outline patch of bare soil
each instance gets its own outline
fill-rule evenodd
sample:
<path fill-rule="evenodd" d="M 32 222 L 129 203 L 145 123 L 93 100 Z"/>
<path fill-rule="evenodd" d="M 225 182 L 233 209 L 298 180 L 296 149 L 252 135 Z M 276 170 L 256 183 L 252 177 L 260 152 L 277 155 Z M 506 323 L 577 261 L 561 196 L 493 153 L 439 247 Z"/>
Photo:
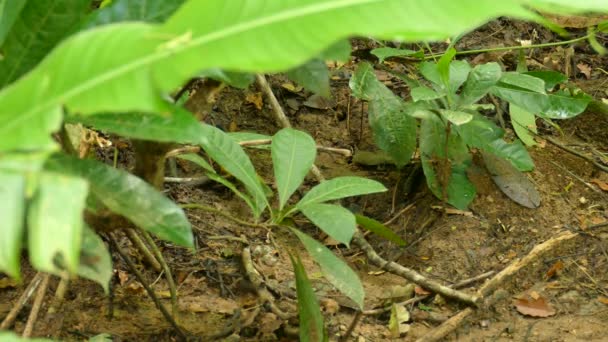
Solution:
<path fill-rule="evenodd" d="M 538 209 L 527 209 L 511 201 L 494 185 L 483 165 L 476 165 L 469 174 L 479 193 L 467 212 L 444 211 L 445 205 L 431 195 L 416 166 L 400 171 L 389 165 L 362 166 L 337 153 L 320 152 L 316 163 L 327 178 L 343 175 L 360 175 L 378 180 L 390 189 L 386 193 L 347 200 L 345 206 L 383 222 L 391 220 L 389 226 L 409 243 L 404 249 L 369 234 L 366 238 L 384 259 L 394 261 L 448 286 L 490 271 L 497 273 L 526 255 L 536 246 L 568 230 L 579 236 L 557 245 L 499 284 L 498 289 L 445 340 L 454 341 L 608 341 L 608 230 L 594 226 L 608 221 L 608 192 L 600 186 L 608 182 L 608 175 L 589 162 L 542 138 L 539 145 L 530 150 L 537 168 L 528 175 L 541 194 L 542 204 Z M 199 340 L 297 341 L 296 287 L 288 253 L 300 253 L 320 301 L 331 341 L 346 332 L 357 313 L 354 304 L 334 290 L 323 278 L 317 266 L 307 257 L 296 238 L 287 232 L 247 226 L 206 211 L 192 209 L 187 211 L 195 232 L 197 248 L 195 253 L 159 242 L 176 278 L 179 298 L 176 315 L 178 324 Z M 95 284 L 79 279 L 71 284 L 63 309 L 39 321 L 35 334 L 69 340 L 82 340 L 100 333 L 112 334 L 114 341 L 170 341 L 178 338 L 121 259 L 115 258 L 116 275 L 110 300 Z M 334 103 L 310 107 L 304 103 L 310 94 L 289 91 L 282 77 L 271 77 L 272 87 L 295 127 L 310 133 L 320 145 L 355 150 L 374 150 L 365 104 L 350 96 L 348 80 L 353 64 L 333 69 L 332 90 Z M 425 289 L 409 287 L 407 280 L 374 267 L 360 249 L 325 242 L 359 273 L 366 291 L 366 310 L 375 309 L 425 293 Z M 225 129 L 272 134 L 278 130 L 267 103 L 256 109 L 258 90 L 253 86 L 246 91 L 224 89 L 207 121 Z M 563 123 L 563 135 L 549 126 L 540 126 L 542 135 L 605 166 L 608 149 L 608 114 L 591 110 L 577 118 Z M 598 98 L 608 82 L 608 76 L 595 69 L 589 79 L 575 68 L 580 62 L 593 67 L 608 66 L 608 59 L 595 56 L 586 44 L 580 44 L 568 55 L 557 48 L 535 50 L 527 56 L 532 69 L 550 65 L 562 71 L 569 68 L 572 79 Z M 517 38 L 545 42 L 556 41 L 555 35 L 536 25 L 501 20 L 490 23 L 459 43 L 460 50 L 517 44 Z M 251 217 L 247 206 L 225 188 L 215 183 L 201 186 L 166 185 L 166 194 L 179 203 L 201 203 L 248 221 Z M 414 342 L 467 306 L 435 295 L 422 300 L 405 306 L 410 313 L 409 330 L 401 339 Z M 364 314 L 352 332 L 353 341 L 393 341 L 388 325 L 391 311 L 378 310 Z M 253 285 L 243 267 L 243 249 L 248 246 L 253 264 L 274 299 L 274 307 L 260 302 L 259 288 Z M 171 308 L 166 281 L 133 255 L 145 277 L 167 308 Z M 261 176 L 272 186 L 272 168 L 268 151 L 248 149 Z M 6 314 L 25 287 L 7 285 L 0 287 L 0 318 Z M 498 61 L 512 71 L 517 53 L 489 53 L 470 57 L 471 62 Z M 380 80 L 407 97 L 407 89 L 397 80 L 379 71 Z M 295 221 L 304 231 L 322 240 L 326 237 L 306 221 Z M 193 165 L 178 164 L 179 176 L 195 176 L 197 171 Z M 356 56 L 368 56 L 366 43 L 358 40 Z M 485 279 L 470 284 L 464 291 L 472 294 L 483 285 Z M 119 157 L 123 168 L 133 167 L 127 151 Z M 21 332 L 27 315 L 19 316 L 13 329 Z M 538 304 L 522 308 L 522 298 Z M 34 275 L 24 264 L 26 281 Z M 305 184 L 305 190 L 317 182 L 311 177 Z M 120 241 L 124 249 L 131 250 L 127 239 Z M 392 65 L 406 70 L 411 66 Z"/>

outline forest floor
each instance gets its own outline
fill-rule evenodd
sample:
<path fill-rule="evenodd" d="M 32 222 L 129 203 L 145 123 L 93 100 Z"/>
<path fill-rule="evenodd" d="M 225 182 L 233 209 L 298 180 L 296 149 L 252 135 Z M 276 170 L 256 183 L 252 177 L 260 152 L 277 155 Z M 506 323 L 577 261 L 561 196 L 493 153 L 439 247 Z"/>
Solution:
<path fill-rule="evenodd" d="M 563 132 L 539 122 L 538 145 L 529 150 L 537 168 L 528 175 L 543 199 L 539 208 L 530 210 L 511 201 L 498 189 L 481 163 L 472 168 L 469 177 L 477 188 L 477 196 L 467 212 L 451 210 L 430 193 L 415 161 L 401 171 L 390 165 L 360 165 L 341 155 L 320 151 L 315 163 L 326 178 L 348 175 L 368 177 L 383 182 L 389 192 L 350 199 L 343 204 L 381 222 L 391 220 L 389 227 L 409 243 L 403 248 L 369 234 L 366 238 L 384 259 L 392 260 L 448 286 L 491 271 L 495 274 L 527 255 L 538 245 L 568 231 L 578 235 L 553 246 L 522 269 L 500 283 L 487 304 L 474 311 L 445 339 L 449 341 L 608 341 L 608 229 L 598 226 L 608 221 L 608 173 L 555 144 L 559 144 L 608 165 L 608 114 L 591 109 L 573 119 L 558 122 Z M 294 236 L 285 231 L 247 227 L 210 212 L 190 208 L 186 211 L 193 225 L 197 247 L 195 253 L 160 242 L 161 249 L 173 271 L 178 286 L 178 324 L 201 340 L 287 341 L 298 340 L 291 327 L 296 320 L 281 319 L 266 306 L 260 307 L 257 293 L 243 270 L 242 251 L 245 246 L 253 252 L 253 262 L 273 296 L 277 306 L 285 312 L 296 313 L 295 285 L 289 253 L 299 253 L 320 300 L 330 340 L 335 340 L 347 330 L 357 313 L 353 305 L 330 286 Z M 120 258 L 114 258 L 116 273 L 113 300 L 113 317 L 108 319 L 109 301 L 99 286 L 82 279 L 72 282 L 61 311 L 39 320 L 34 334 L 66 340 L 82 340 L 100 333 L 109 333 L 115 341 L 153 341 L 176 340 L 176 335 Z M 332 68 L 332 102 L 318 101 L 280 76 L 268 77 L 273 89 L 294 127 L 310 133 L 319 145 L 350 150 L 376 151 L 367 121 L 366 105 L 351 96 L 348 81 L 356 63 Z M 548 68 L 566 73 L 575 84 L 597 99 L 608 98 L 608 57 L 600 57 L 584 42 L 572 47 L 536 49 L 525 53 L 530 70 Z M 362 251 L 354 245 L 349 248 L 333 243 L 310 224 L 300 223 L 301 229 L 324 242 L 358 272 L 366 290 L 365 309 L 369 310 L 425 294 L 425 290 L 412 286 L 403 278 L 373 266 Z M 207 121 L 228 131 L 248 131 L 271 135 L 279 129 L 262 94 L 252 85 L 248 90 L 224 89 Z M 497 20 L 468 35 L 457 46 L 458 50 L 518 45 L 518 38 L 539 43 L 558 41 L 557 35 L 535 24 Z M 400 340 L 413 341 L 432 331 L 446 319 L 465 309 L 467 305 L 433 295 L 406 306 L 410 316 Z M 248 207 L 223 186 L 214 183 L 197 186 L 166 184 L 166 194 L 178 203 L 202 203 L 249 221 Z M 351 341 L 394 341 L 389 328 L 390 311 L 364 314 L 354 328 Z M 472 64 L 495 61 L 514 71 L 519 52 L 506 51 L 465 56 Z M 25 288 L 0 281 L 0 318 L 5 315 Z M 167 308 L 171 306 L 166 281 L 139 261 L 140 269 Z M 272 167 L 268 150 L 248 149 L 260 175 L 271 186 Z M 378 78 L 397 93 L 407 97 L 409 90 L 402 82 L 383 71 L 377 71 Z M 369 50 L 374 43 L 357 39 L 353 59 L 372 59 Z M 134 165 L 127 143 L 119 156 L 120 167 L 128 169 Z M 179 177 L 196 176 L 197 170 L 192 164 L 178 164 Z M 403 71 L 412 70 L 413 66 L 389 61 L 385 66 Z M 463 291 L 472 293 L 484 284 L 485 279 L 470 284 Z M 21 331 L 28 314 L 22 314 L 15 324 L 15 331 Z M 403 189 L 402 183 L 411 173 L 414 180 L 410 189 Z M 305 183 L 304 190 L 314 186 L 316 180 L 310 176 Z M 33 271 L 25 266 L 25 280 L 31 279 Z M 441 52 L 446 45 L 436 44 L 433 48 Z"/>

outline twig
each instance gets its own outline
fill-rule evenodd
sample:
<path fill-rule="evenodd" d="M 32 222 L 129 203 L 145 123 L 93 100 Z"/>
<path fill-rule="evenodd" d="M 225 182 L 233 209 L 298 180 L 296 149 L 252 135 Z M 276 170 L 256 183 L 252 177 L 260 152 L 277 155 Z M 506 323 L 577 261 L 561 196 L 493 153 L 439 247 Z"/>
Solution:
<path fill-rule="evenodd" d="M 178 183 L 184 185 L 190 186 L 194 186 L 203 185 L 210 182 L 212 180 L 206 176 L 201 176 L 199 177 L 186 177 L 182 178 L 178 177 L 164 177 L 164 181 L 167 183 Z"/>
<path fill-rule="evenodd" d="M 296 315 L 284 312 L 279 308 L 275 305 L 274 298 L 271 293 L 267 289 L 261 276 L 258 272 L 253 265 L 251 257 L 250 247 L 245 247 L 242 252 L 242 261 L 247 275 L 249 279 L 252 283 L 258 295 L 263 303 L 267 303 L 271 309 L 272 312 L 282 319 L 288 320 Z"/>
<path fill-rule="evenodd" d="M 352 150 L 347 149 L 328 147 L 320 145 L 316 145 L 317 150 L 322 151 L 339 154 L 348 157 L 352 157 Z M 253 146 L 268 145 L 272 143 L 272 139 L 257 139 L 253 140 L 240 141 L 238 144 L 242 146 Z"/>
<path fill-rule="evenodd" d="M 352 321 L 344 335 L 340 337 L 339 342 L 347 342 L 358 323 L 363 315 L 361 311 L 357 311 Z"/>
<path fill-rule="evenodd" d="M 237 241 L 242 243 L 246 245 L 250 245 L 245 235 L 241 235 L 240 237 L 228 235 L 221 235 L 219 236 L 207 236 L 206 239 L 209 240 L 220 240 Z"/>
<path fill-rule="evenodd" d="M 599 190 L 574 173 L 563 166 L 551 160 L 550 162 L 554 165 L 560 168 L 565 171 L 573 177 L 584 185 L 591 189 L 593 191 L 597 193 L 599 193 L 603 195 L 602 191 Z"/>
<path fill-rule="evenodd" d="M 47 290 L 50 278 L 50 274 L 44 274 L 40 285 L 37 290 L 36 296 L 22 335 L 22 337 L 27 338 L 31 337 L 36 322 L 42 305 L 43 300 Z"/>
<path fill-rule="evenodd" d="M 485 298 L 492 294 L 496 288 L 508 278 L 526 266 L 537 260 L 541 255 L 554 248 L 562 242 L 578 237 L 579 233 L 565 232 L 555 237 L 550 239 L 534 247 L 529 254 L 521 259 L 516 260 L 483 285 L 476 293 L 481 298 Z M 415 342 L 429 342 L 442 340 L 462 323 L 465 318 L 472 314 L 475 311 L 469 307 L 449 319 L 431 332 L 419 339 Z"/>
<path fill-rule="evenodd" d="M 545 136 L 546 137 L 542 137 L 554 145 L 560 148 L 589 162 L 601 170 L 605 172 L 608 172 L 608 167 L 604 166 L 596 161 L 592 158 L 581 153 L 573 149 L 566 146 L 555 139 L 551 137 Z"/>
<path fill-rule="evenodd" d="M 128 238 L 136 249 L 141 252 L 144 259 L 156 272 L 160 272 L 162 270 L 159 262 L 150 251 L 149 249 L 142 240 L 137 230 L 131 228 L 126 229 L 126 234 Z"/>
<path fill-rule="evenodd" d="M 353 237 L 353 241 L 362 248 L 371 262 L 377 266 L 389 272 L 403 277 L 410 281 L 420 285 L 425 288 L 448 298 L 452 298 L 465 303 L 473 305 L 476 305 L 478 298 L 460 291 L 455 290 L 449 287 L 442 285 L 423 276 L 417 272 L 393 262 L 388 261 L 379 256 L 373 248 L 365 239 L 360 232 L 356 232 Z"/>
<path fill-rule="evenodd" d="M 414 204 L 412 203 L 410 204 L 401 210 L 395 215 L 387 221 L 383 223 L 384 226 L 388 225 L 392 223 L 398 218 L 402 215 L 409 210 L 414 207 Z"/>
<path fill-rule="evenodd" d="M 12 326 L 23 306 L 27 303 L 34 292 L 39 285 L 42 279 L 42 275 L 39 271 L 33 278 L 30 282 L 27 287 L 21 295 L 16 303 L 8 314 L 4 319 L 0 325 L 0 330 L 5 330 Z"/>
<path fill-rule="evenodd" d="M 200 152 L 201 148 L 197 146 L 185 146 L 176 149 L 170 150 L 170 151 L 166 153 L 165 158 L 175 157 L 182 154 L 196 153 Z"/>
<path fill-rule="evenodd" d="M 253 223 L 241 220 L 219 209 L 204 205 L 195 203 L 190 203 L 186 204 L 180 204 L 180 207 L 184 209 L 198 209 L 217 214 L 222 216 L 238 224 L 246 226 L 255 228 L 264 227 L 264 225 L 262 224 Z"/>
<path fill-rule="evenodd" d="M 47 314 L 52 314 L 56 313 L 63 303 L 65 295 L 67 291 L 70 279 L 67 271 L 62 273 L 61 277 L 57 287 L 55 291 L 55 295 L 53 300 L 47 311 Z"/>
<path fill-rule="evenodd" d="M 165 318 L 174 329 L 182 341 L 187 341 L 187 336 L 184 332 L 178 325 L 171 315 L 160 301 L 154 292 L 146 283 L 141 273 L 137 270 L 136 266 L 126 253 L 121 249 L 112 233 L 108 233 L 108 237 L 110 242 L 113 247 L 125 262 L 131 271 L 142 285 L 150 297 L 154 302 L 156 306 L 161 312 Z"/>
<path fill-rule="evenodd" d="M 175 281 L 174 281 L 171 270 L 161 252 L 149 233 L 145 231 L 141 231 L 142 235 L 151 249 L 156 259 L 160 264 L 165 275 L 168 285 L 170 293 L 172 306 L 172 312 L 173 316 L 177 316 L 177 293 Z"/>
<path fill-rule="evenodd" d="M 257 83 L 270 102 L 273 112 L 275 118 L 281 127 L 286 128 L 292 127 L 289 121 L 277 99 L 273 92 L 264 75 L 258 74 L 257 73 L 256 78 Z M 325 179 L 324 177 L 316 165 L 312 164 L 311 171 L 315 177 L 319 182 L 323 181 Z"/>

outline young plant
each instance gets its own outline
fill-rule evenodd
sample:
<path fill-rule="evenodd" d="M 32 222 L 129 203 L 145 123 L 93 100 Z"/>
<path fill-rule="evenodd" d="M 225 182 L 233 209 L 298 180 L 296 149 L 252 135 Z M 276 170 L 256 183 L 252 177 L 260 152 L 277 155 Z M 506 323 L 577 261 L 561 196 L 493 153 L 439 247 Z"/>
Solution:
<path fill-rule="evenodd" d="M 491 94 L 509 102 L 513 109 L 518 107 L 519 121 L 527 113 L 534 113 L 542 118 L 555 119 L 570 118 L 584 111 L 591 98 L 577 89 L 562 89 L 551 92 L 556 85 L 566 79 L 557 72 L 533 72 L 527 73 L 503 72 L 497 63 L 488 63 L 471 67 L 466 61 L 452 60 L 456 53 L 455 49 L 449 49 L 438 62 L 421 62 L 419 70 L 430 86 L 417 81 L 406 79 L 411 88 L 412 101 L 407 102 L 396 96 L 376 78 L 371 65 L 364 63 L 359 66 L 350 82 L 354 95 L 369 102 L 369 121 L 377 144 L 393 158 L 397 166 L 401 167 L 409 161 L 417 147 L 416 137 L 418 133 L 420 157 L 428 186 L 435 196 L 460 209 L 466 209 L 476 194 L 474 186 L 467 178 L 466 172 L 473 162 L 469 150 L 474 148 L 507 161 L 516 171 L 530 171 L 535 166 L 524 145 L 518 140 L 509 143 L 503 139 L 504 131 L 482 115 L 478 111 L 494 107 L 478 103 L 485 95 Z M 417 118 L 421 121 L 418 132 Z"/>

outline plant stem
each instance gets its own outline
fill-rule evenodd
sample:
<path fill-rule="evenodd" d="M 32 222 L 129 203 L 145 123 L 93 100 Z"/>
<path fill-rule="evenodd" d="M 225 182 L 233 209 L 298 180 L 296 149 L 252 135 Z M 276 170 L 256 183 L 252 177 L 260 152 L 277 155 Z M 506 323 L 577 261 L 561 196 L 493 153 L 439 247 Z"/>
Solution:
<path fill-rule="evenodd" d="M 187 204 L 180 204 L 180 207 L 184 209 L 198 209 L 218 214 L 235 222 L 242 225 L 252 227 L 261 227 L 265 225 L 259 224 L 245 221 L 235 217 L 221 210 L 208 206 L 200 204 L 194 203 L 189 203 Z"/>
<path fill-rule="evenodd" d="M 478 54 L 482 53 L 500 51 L 523 50 L 528 49 L 541 48 L 565 45 L 574 43 L 588 39 L 589 35 L 585 35 L 585 36 L 569 40 L 558 42 L 538 44 L 515 46 L 499 47 L 483 49 L 460 51 L 457 52 L 456 55 L 463 55 Z M 445 52 L 442 53 L 425 55 L 423 58 L 424 60 L 433 59 L 443 56 Z"/>

